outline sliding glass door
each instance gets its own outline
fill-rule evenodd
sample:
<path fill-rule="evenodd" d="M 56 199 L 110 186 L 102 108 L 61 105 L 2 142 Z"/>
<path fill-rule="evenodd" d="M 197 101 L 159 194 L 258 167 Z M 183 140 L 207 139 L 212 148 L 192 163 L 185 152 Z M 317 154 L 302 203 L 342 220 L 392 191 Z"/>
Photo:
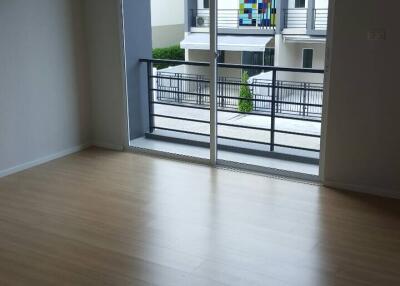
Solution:
<path fill-rule="evenodd" d="M 153 28 L 153 56 L 139 56 L 139 65 L 134 61 L 128 71 L 134 71 L 128 77 L 128 88 L 136 89 L 131 93 L 129 89 L 130 146 L 172 155 L 184 156 L 188 159 L 199 159 L 212 165 L 234 166 L 265 172 L 283 170 L 283 175 L 288 172 L 318 176 L 319 164 L 324 72 L 323 68 L 325 43 L 322 29 L 311 28 L 316 25 L 307 24 L 311 30 L 304 30 L 305 35 L 284 34 L 285 29 L 291 29 L 292 14 L 284 9 L 279 9 L 275 0 L 233 1 L 219 1 L 219 8 L 216 0 L 205 1 L 189 0 L 185 14 L 185 34 L 181 36 L 178 46 L 160 48 L 165 40 L 157 42 L 163 29 Z M 138 59 L 128 54 L 137 52 L 138 38 L 129 39 L 130 32 L 125 30 L 127 59 Z M 133 29 L 136 25 L 125 23 L 126 29 Z M 130 17 L 136 17 L 133 8 Z M 317 20 L 306 17 L 306 21 Z"/>
<path fill-rule="evenodd" d="M 303 31 L 309 34 L 287 39 L 283 34 L 282 20 L 279 24 L 277 19 L 282 19 L 284 9 L 276 11 L 276 1 L 258 0 L 251 3 L 244 2 L 239 7 L 239 15 L 242 23 L 253 23 L 244 27 L 239 26 L 236 34 L 228 37 L 223 33 L 217 34 L 218 48 L 224 51 L 225 62 L 219 62 L 217 76 L 211 79 L 217 82 L 215 107 L 217 111 L 215 126 L 217 135 L 217 164 L 287 175 L 289 174 L 304 178 L 317 178 L 319 174 L 319 165 L 324 73 L 323 69 L 325 43 L 320 38 L 312 36 L 313 31 Z M 314 50 L 315 63 L 308 57 L 307 66 L 303 65 L 303 50 Z M 258 19 L 265 19 L 266 26 L 258 26 Z M 216 21 L 210 17 L 210 22 Z M 305 42 L 305 38 L 312 40 Z M 212 64 L 213 57 L 209 60 Z M 275 11 L 274 15 L 269 11 Z M 225 31 L 220 27 L 219 31 Z"/>
<path fill-rule="evenodd" d="M 198 6 L 197 0 L 193 0 L 189 3 L 193 9 L 186 9 L 184 17 L 187 22 L 186 33 L 182 33 L 184 19 L 171 5 L 177 5 L 166 1 L 159 1 L 157 5 L 152 6 L 151 16 L 153 25 L 151 31 L 153 36 L 151 49 L 153 57 L 147 52 L 139 58 L 139 64 L 134 62 L 127 66 L 127 71 L 137 71 L 137 75 L 127 77 L 128 89 L 131 81 L 136 81 L 131 88 L 141 88 L 136 94 L 128 90 L 130 137 L 130 146 L 135 150 L 144 150 L 174 157 L 178 156 L 190 160 L 210 163 L 211 138 L 210 109 L 212 102 L 210 94 L 212 88 L 210 79 L 211 75 L 209 64 L 210 52 L 210 11 L 209 2 L 205 1 Z M 135 38 L 130 40 L 130 30 L 142 24 L 133 22 L 140 16 L 131 1 L 126 1 L 129 11 L 125 11 L 125 17 L 133 21 L 125 24 L 125 40 L 127 59 L 136 58 L 137 49 L 142 39 L 136 38 L 139 33 L 135 33 Z M 148 1 L 141 4 L 143 13 L 150 8 Z M 178 28 L 176 24 L 166 25 L 169 21 L 173 23 L 181 21 L 183 25 Z M 190 33 L 190 29 L 200 29 L 199 33 Z M 165 15 L 169 19 L 159 19 L 161 14 Z M 164 13 L 166 9 L 170 10 L 168 15 Z M 147 38 L 147 33 L 142 38 Z"/>

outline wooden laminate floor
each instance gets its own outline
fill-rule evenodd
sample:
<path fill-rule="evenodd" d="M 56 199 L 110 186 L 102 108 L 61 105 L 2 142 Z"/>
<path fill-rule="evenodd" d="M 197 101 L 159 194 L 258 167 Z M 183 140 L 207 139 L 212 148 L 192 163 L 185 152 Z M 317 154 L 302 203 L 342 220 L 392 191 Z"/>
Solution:
<path fill-rule="evenodd" d="M 0 285 L 216 285 L 375 285 L 400 285 L 400 201 L 325 189 L 311 185 L 139 155 L 92 149 L 7 177 L 0 179 Z"/>

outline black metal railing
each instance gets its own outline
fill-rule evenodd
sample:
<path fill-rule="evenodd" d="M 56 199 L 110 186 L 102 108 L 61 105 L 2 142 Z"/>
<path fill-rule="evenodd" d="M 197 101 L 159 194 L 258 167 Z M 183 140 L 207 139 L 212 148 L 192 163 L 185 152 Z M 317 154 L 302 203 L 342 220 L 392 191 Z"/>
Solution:
<path fill-rule="evenodd" d="M 276 126 L 276 120 L 291 120 L 293 127 L 300 122 L 311 123 L 321 123 L 322 98 L 323 90 L 322 85 L 316 84 L 282 81 L 278 81 L 276 73 L 289 72 L 294 73 L 323 74 L 324 70 L 310 69 L 284 68 L 280 67 L 226 64 L 219 64 L 219 68 L 236 69 L 259 69 L 272 72 L 272 80 L 255 80 L 250 83 L 245 83 L 229 78 L 219 78 L 217 99 L 219 112 L 265 118 L 269 119 L 268 126 L 260 126 L 237 124 L 233 124 L 226 122 L 217 122 L 218 126 L 236 128 L 238 136 L 231 136 L 219 135 L 218 138 L 248 143 L 268 145 L 270 152 L 274 152 L 277 147 L 312 152 L 320 152 L 319 148 L 290 143 L 277 139 L 276 135 L 286 135 L 319 139 L 321 134 L 313 132 L 307 132 L 303 130 L 283 129 Z M 149 115 L 150 134 L 156 130 L 162 130 L 208 137 L 210 133 L 199 131 L 191 127 L 181 128 L 182 123 L 202 124 L 209 127 L 210 122 L 208 117 L 197 118 L 194 111 L 201 111 L 208 112 L 210 108 L 209 80 L 205 76 L 195 75 L 186 75 L 170 73 L 153 73 L 152 63 L 179 64 L 198 67 L 206 67 L 210 64 L 203 62 L 191 62 L 150 59 L 143 59 L 139 61 L 147 64 L 147 68 Z M 269 132 L 269 139 L 263 141 L 240 137 L 241 129 Z M 241 87 L 250 87 L 252 98 L 241 99 L 239 91 Z M 251 110 L 241 111 L 239 107 L 239 100 L 251 102 Z M 157 118 L 174 120 L 174 124 L 163 126 L 157 124 Z M 180 108 L 168 113 L 157 111 L 157 106 Z M 194 112 L 181 112 L 182 108 L 186 110 L 191 110 Z"/>
<path fill-rule="evenodd" d="M 327 31 L 328 15 L 328 9 L 324 9 L 320 8 L 312 10 L 312 16 L 309 22 L 309 13 L 307 8 L 292 8 L 288 9 L 283 9 L 284 23 L 284 28 L 295 29 L 307 29 L 309 26 L 312 30 L 319 31 Z"/>
<path fill-rule="evenodd" d="M 275 16 L 276 9 L 270 9 L 269 12 L 263 12 L 256 9 L 256 13 L 251 14 L 254 19 L 248 20 L 244 20 L 241 16 L 241 11 L 238 9 L 218 9 L 218 27 L 221 28 L 236 29 L 252 27 L 262 29 L 267 29 L 274 30 L 275 28 L 276 14 Z M 193 9 L 190 11 L 191 15 L 191 27 L 201 28 L 208 27 L 210 26 L 210 16 L 209 9 Z"/>
<path fill-rule="evenodd" d="M 158 90 L 156 97 L 158 101 L 173 102 L 188 104 L 209 105 L 209 97 L 207 96 L 209 92 L 208 79 L 205 75 L 200 75 L 177 73 L 158 71 L 155 85 Z M 276 95 L 279 102 L 280 98 L 286 102 L 297 103 L 297 102 L 311 104 L 322 105 L 323 95 L 322 91 L 323 85 L 316 83 L 276 80 Z M 239 102 L 238 98 L 240 93 L 241 79 L 229 77 L 219 77 L 217 89 L 219 107 L 237 110 L 239 106 Z M 252 79 L 249 83 L 250 90 L 254 99 L 253 108 L 254 111 L 267 112 L 271 110 L 271 103 L 262 100 L 271 100 L 272 90 L 272 80 L 266 79 Z M 320 107 L 295 105 L 286 103 L 276 103 L 276 110 L 277 114 L 290 115 L 321 118 L 322 110 Z"/>
<path fill-rule="evenodd" d="M 276 114 L 290 116 L 309 118 L 322 118 L 323 91 L 323 84 L 318 83 L 300 82 L 276 80 Z M 253 98 L 257 99 L 263 99 L 272 100 L 272 80 L 258 79 L 253 80 L 254 87 L 252 89 Z M 254 109 L 258 111 L 271 111 L 271 104 L 268 102 L 255 102 Z"/>

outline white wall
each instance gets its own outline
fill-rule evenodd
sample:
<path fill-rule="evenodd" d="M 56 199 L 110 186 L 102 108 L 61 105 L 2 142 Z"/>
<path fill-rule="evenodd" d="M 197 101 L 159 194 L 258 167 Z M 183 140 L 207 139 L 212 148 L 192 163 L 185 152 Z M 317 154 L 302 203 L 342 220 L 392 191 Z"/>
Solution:
<path fill-rule="evenodd" d="M 151 0 L 151 13 L 152 35 L 152 48 L 162 48 L 170 46 L 180 44 L 178 43 L 184 39 L 185 26 L 184 25 L 185 20 L 184 0 L 171 0 L 167 1 L 163 0 Z"/>
<path fill-rule="evenodd" d="M 239 0 L 218 0 L 218 9 L 239 9 Z M 197 4 L 198 9 L 203 9 L 204 7 L 204 0 L 197 0 L 198 6 Z"/>
<path fill-rule="evenodd" d="M 0 176 L 18 170 L 31 165 L 35 162 L 42 161 L 74 150 L 90 142 L 89 125 L 89 99 L 87 85 L 87 74 L 83 27 L 81 19 L 81 0 L 37 0 L 33 1 L 19 0 L 2 0 L 0 4 L 0 138 Z"/>
<path fill-rule="evenodd" d="M 323 43 L 284 43 L 282 35 L 276 35 L 275 39 L 276 45 L 276 50 L 275 48 L 276 56 L 276 65 L 282 67 L 287 67 L 302 68 L 303 60 L 303 49 L 307 48 L 311 48 L 314 50 L 313 55 L 313 69 L 324 69 L 325 63 L 325 53 L 326 45 Z M 282 72 L 278 72 L 278 79 L 283 80 L 300 81 L 318 83 L 323 83 L 324 75 L 316 74 L 296 73 Z"/>
<path fill-rule="evenodd" d="M 151 22 L 153 27 L 158 26 L 178 25 L 179 24 L 184 25 L 184 0 L 151 0 Z"/>
<path fill-rule="evenodd" d="M 327 9 L 329 5 L 329 0 L 315 0 L 315 8 L 318 9 Z"/>
<path fill-rule="evenodd" d="M 117 149 L 121 149 L 124 143 L 126 132 L 123 123 L 125 121 L 123 83 L 120 33 L 120 9 L 118 0 L 85 0 L 85 13 L 87 32 L 87 40 L 90 68 L 90 83 L 91 105 L 92 116 L 91 120 L 92 128 L 92 141 L 95 145 Z"/>
<path fill-rule="evenodd" d="M 184 29 L 184 24 L 179 24 L 181 25 L 176 25 L 162 26 L 152 27 L 152 48 L 163 48 L 172 46 L 177 45 L 184 39 L 185 32 Z"/>
<path fill-rule="evenodd" d="M 324 8 L 328 8 L 329 2 L 329 0 L 315 0 L 315 8 L 320 8 L 320 9 Z M 289 0 L 288 3 L 288 8 L 295 8 L 295 0 Z M 305 5 L 306 9 L 309 5 L 308 1 L 313 1 L 311 0 L 306 0 L 305 3 Z"/>
<path fill-rule="evenodd" d="M 218 9 L 239 9 L 239 0 L 218 0 Z"/>
<path fill-rule="evenodd" d="M 326 153 L 324 170 L 326 184 L 333 186 L 384 195 L 390 195 L 400 197 L 400 144 L 399 111 L 400 101 L 398 80 L 399 76 L 400 50 L 398 15 L 399 2 L 394 0 L 386 1 L 372 1 L 354 0 L 352 1 L 336 1 L 333 34 L 333 44 L 331 48 L 331 70 L 329 90 Z M 367 41 L 368 31 L 386 29 L 386 41 Z"/>
<path fill-rule="evenodd" d="M 188 53 L 189 56 L 188 61 L 209 62 L 209 52 L 205 50 L 189 50 Z M 237 64 L 241 64 L 242 52 L 234 51 L 225 51 L 225 63 Z M 224 77 L 230 77 L 241 78 L 241 69 L 237 69 L 219 68 L 218 71 L 218 75 Z M 185 72 L 191 74 L 199 74 L 207 76 L 209 79 L 209 68 L 205 67 L 201 67 L 191 66 L 185 65 Z"/>

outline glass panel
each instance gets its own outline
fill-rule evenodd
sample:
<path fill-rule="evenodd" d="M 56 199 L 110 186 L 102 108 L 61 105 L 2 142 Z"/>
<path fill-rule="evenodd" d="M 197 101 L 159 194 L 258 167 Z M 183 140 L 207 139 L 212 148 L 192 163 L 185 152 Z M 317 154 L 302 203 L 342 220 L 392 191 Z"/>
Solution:
<path fill-rule="evenodd" d="M 232 51 L 226 47 L 218 52 L 218 62 L 226 64 L 218 69 L 217 78 L 217 101 L 218 113 L 216 127 L 210 125 L 210 50 L 206 48 L 209 43 L 210 23 L 210 9 L 190 9 L 185 16 L 192 20 L 188 31 L 183 35 L 181 44 L 186 50 L 182 50 L 179 45 L 168 49 L 168 53 L 156 50 L 152 51 L 155 58 L 166 54 L 170 59 L 176 55 L 180 56 L 184 62 L 162 61 L 141 61 L 141 79 L 136 81 L 136 86 L 141 86 L 143 92 L 128 105 L 134 110 L 134 120 L 130 121 L 131 129 L 146 130 L 143 134 L 137 131 L 132 139 L 133 146 L 206 159 L 210 159 L 210 137 L 213 127 L 218 129 L 218 163 L 225 162 L 243 163 L 247 166 L 265 167 L 318 175 L 318 169 L 323 93 L 324 42 L 309 43 L 285 41 L 281 35 L 270 29 L 275 29 L 271 16 L 277 13 L 273 5 L 274 1 L 258 0 L 253 3 L 244 2 L 232 13 L 222 13 L 229 8 L 222 6 L 217 21 L 220 29 L 235 29 L 235 37 L 248 37 L 249 32 L 242 33 L 245 29 L 257 31 L 260 36 L 274 37 L 268 44 L 264 52 L 255 52 L 253 48 Z M 251 8 L 251 24 L 244 27 L 241 12 Z M 268 14 L 270 26 L 266 27 L 259 27 L 258 16 Z M 313 73 L 303 68 L 303 60 L 306 67 L 312 67 L 314 58 L 314 68 L 322 70 Z M 270 68 L 274 64 L 292 69 Z M 236 19 L 227 25 L 226 17 Z M 198 40 L 205 35 L 206 41 L 199 44 Z M 292 41 L 298 41 L 297 37 L 292 35 Z M 308 16 L 307 9 L 298 9 L 304 11 Z M 247 4 L 256 4 L 250 8 Z M 152 31 L 156 35 L 156 27 Z M 267 9 L 261 4 L 267 4 Z M 251 67 L 242 64 L 256 66 Z"/>
<path fill-rule="evenodd" d="M 219 85 L 218 141 L 219 159 L 225 161 L 239 163 L 249 166 L 277 169 L 317 176 L 319 172 L 318 162 L 319 158 L 323 87 L 322 83 L 313 83 L 297 80 L 311 75 L 305 70 L 298 69 L 291 73 L 281 71 L 277 68 L 277 71 L 265 71 L 249 77 L 244 71 L 241 78 L 227 80 L 221 79 Z M 324 75 L 318 75 L 313 78 L 316 80 Z M 235 73 L 237 69 L 230 69 L 230 73 Z"/>
<path fill-rule="evenodd" d="M 275 58 L 275 49 L 273 48 L 266 48 L 264 55 L 264 64 L 270 66 L 274 66 Z"/>
<path fill-rule="evenodd" d="M 178 155 L 183 155 L 208 160 L 210 156 L 210 103 L 209 49 L 185 49 L 181 47 L 181 41 L 193 42 L 190 34 L 176 28 L 177 21 L 184 27 L 184 18 L 193 15 L 192 27 L 202 24 L 202 34 L 206 34 L 209 29 L 209 9 L 192 10 L 194 14 L 189 14 L 189 8 L 185 16 L 170 10 L 168 16 L 174 21 L 174 25 L 165 25 L 166 19 L 159 19 L 159 15 L 163 14 L 168 7 L 167 1 L 157 5 L 152 5 L 153 60 L 141 62 L 141 77 L 138 83 L 143 87 L 139 97 L 135 101 L 143 104 L 144 108 L 135 108 L 134 104 L 130 104 L 130 112 L 142 113 L 130 122 L 131 128 L 143 129 L 145 131 L 133 136 L 130 146 Z M 205 7 L 209 6 L 209 1 L 204 1 Z M 131 51 L 127 49 L 127 57 Z"/>
<path fill-rule="evenodd" d="M 309 17 L 312 13 L 306 7 L 306 1 L 295 1 L 287 8 L 275 12 L 280 13 L 283 18 L 282 30 L 269 33 L 268 29 L 263 30 L 257 17 L 265 12 L 255 5 L 265 1 L 240 1 L 239 14 L 240 21 L 235 36 L 247 36 L 241 30 L 257 29 L 257 33 L 273 37 L 263 52 L 255 52 L 251 47 L 252 42 L 248 42 L 250 48 L 240 51 L 225 51 L 225 64 L 232 64 L 219 69 L 218 88 L 218 163 L 265 171 L 275 169 L 315 176 L 319 175 L 319 165 L 324 72 L 325 44 L 322 34 L 318 34 L 314 42 L 307 41 L 314 34 L 308 34 L 307 25 Z M 316 6 L 314 13 L 314 30 L 326 28 L 327 10 Z M 297 33 L 283 36 L 281 31 L 286 28 L 298 29 Z M 319 71 L 310 72 L 309 68 L 315 68 Z M 243 65 L 253 65 L 253 67 Z"/>
<path fill-rule="evenodd" d="M 263 65 L 263 60 L 264 62 L 263 56 L 264 56 L 262 52 L 248 52 L 244 51 L 242 55 L 242 64 L 245 65 Z M 261 71 L 261 69 L 244 69 L 244 70 L 249 76 L 253 76 L 260 73 Z"/>

